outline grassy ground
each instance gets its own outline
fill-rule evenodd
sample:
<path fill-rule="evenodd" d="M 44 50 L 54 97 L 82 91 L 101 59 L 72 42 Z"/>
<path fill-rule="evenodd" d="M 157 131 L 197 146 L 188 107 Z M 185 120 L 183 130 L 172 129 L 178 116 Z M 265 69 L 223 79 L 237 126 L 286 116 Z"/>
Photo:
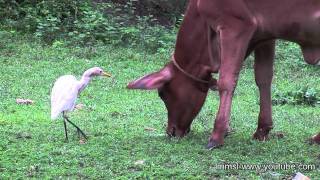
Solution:
<path fill-rule="evenodd" d="M 216 92 L 211 92 L 200 114 L 193 123 L 191 134 L 182 139 L 169 138 L 165 135 L 166 111 L 162 102 L 155 91 L 129 91 L 125 87 L 128 82 L 144 74 L 158 69 L 166 63 L 170 54 L 160 55 L 146 54 L 142 51 L 102 46 L 91 48 L 64 48 L 60 46 L 48 47 L 34 41 L 4 32 L 0 32 L 0 175 L 0 179 L 50 178 L 117 179 L 137 178 L 148 179 L 162 179 L 166 178 L 181 179 L 236 178 L 271 179 L 290 178 L 295 172 L 301 172 L 315 179 L 320 179 L 320 157 L 319 146 L 306 144 L 305 140 L 320 130 L 320 114 L 319 107 L 285 105 L 273 107 L 273 115 L 275 127 L 273 132 L 284 132 L 284 138 L 280 139 L 274 137 L 268 142 L 258 142 L 250 139 L 256 127 L 259 108 L 258 103 L 258 95 L 253 76 L 252 59 L 246 61 L 234 99 L 231 120 L 235 132 L 227 138 L 224 147 L 210 151 L 205 149 L 217 109 L 218 97 Z M 113 78 L 95 78 L 77 101 L 85 107 L 70 114 L 71 119 L 88 134 L 89 140 L 84 144 L 79 142 L 75 129 L 69 125 L 70 139 L 68 144 L 64 142 L 63 122 L 50 120 L 50 90 L 55 79 L 61 75 L 68 74 L 81 75 L 83 71 L 92 66 L 100 66 L 113 74 Z M 273 92 L 285 92 L 294 91 L 302 87 L 308 86 L 320 91 L 320 84 L 319 80 L 320 68 L 304 65 L 297 47 L 290 44 L 283 44 L 277 55 Z M 312 170 L 306 170 L 302 167 L 285 170 L 281 169 L 255 170 L 220 169 L 217 165 L 235 163 L 246 165 L 299 164 L 317 166 Z M 33 105 L 19 105 L 15 102 L 17 98 L 26 98 L 34 100 Z M 145 130 L 154 127 L 154 131 Z"/>

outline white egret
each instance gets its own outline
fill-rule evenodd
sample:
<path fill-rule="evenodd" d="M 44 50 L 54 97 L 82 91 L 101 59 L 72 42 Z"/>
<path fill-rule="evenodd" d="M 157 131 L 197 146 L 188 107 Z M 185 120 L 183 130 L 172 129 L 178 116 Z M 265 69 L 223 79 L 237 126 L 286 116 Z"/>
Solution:
<path fill-rule="evenodd" d="M 77 130 L 79 136 L 80 138 L 80 132 L 86 140 L 87 137 L 80 128 L 70 121 L 67 116 L 67 112 L 73 111 L 77 97 L 85 88 L 89 83 L 92 77 L 97 76 L 105 76 L 110 77 L 111 75 L 105 72 L 99 67 L 94 67 L 85 71 L 79 82 L 74 75 L 65 75 L 58 78 L 54 84 L 51 94 L 51 119 L 53 120 L 57 119 L 61 112 L 64 120 L 64 127 L 66 140 L 68 141 L 68 136 L 66 122 L 68 122 L 74 126 Z"/>

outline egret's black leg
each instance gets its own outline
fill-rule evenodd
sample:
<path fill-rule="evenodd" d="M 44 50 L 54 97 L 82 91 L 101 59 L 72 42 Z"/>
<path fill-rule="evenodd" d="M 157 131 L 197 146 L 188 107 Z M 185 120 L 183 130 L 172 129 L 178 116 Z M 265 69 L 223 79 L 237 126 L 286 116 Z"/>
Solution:
<path fill-rule="evenodd" d="M 87 139 L 87 137 L 83 131 L 77 126 L 66 117 L 66 120 L 71 124 L 82 134 L 85 139 Z"/>
<path fill-rule="evenodd" d="M 63 112 L 63 116 L 64 120 L 63 118 L 64 122 L 64 126 L 65 134 L 66 141 L 68 141 L 68 138 L 67 127 L 66 123 L 67 117 L 65 113 L 66 112 Z"/>
<path fill-rule="evenodd" d="M 64 121 L 64 125 L 65 135 L 66 141 L 68 141 L 68 137 L 67 130 L 66 120 L 64 119 L 63 123 Z"/>
<path fill-rule="evenodd" d="M 80 139 L 80 131 L 77 129 L 78 138 Z"/>

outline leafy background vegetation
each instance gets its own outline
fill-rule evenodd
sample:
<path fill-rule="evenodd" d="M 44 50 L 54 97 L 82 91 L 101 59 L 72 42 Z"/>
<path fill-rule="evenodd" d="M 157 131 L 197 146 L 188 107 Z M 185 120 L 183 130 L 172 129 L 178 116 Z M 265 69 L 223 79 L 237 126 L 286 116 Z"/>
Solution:
<path fill-rule="evenodd" d="M 157 24 L 157 20 L 153 14 L 137 15 L 136 9 L 144 4 L 136 4 L 137 0 L 132 0 L 119 4 L 108 1 L 104 2 L 93 2 L 89 0 L 78 1 L 64 0 L 54 0 L 42 1 L 36 0 L 34 1 L 0 1 L 0 5 L 1 9 L 0 16 L 3 17 L 0 22 L 5 29 L 17 30 L 20 32 L 27 32 L 32 34 L 47 44 L 52 44 L 56 42 L 69 44 L 90 45 L 100 42 L 105 44 L 109 44 L 139 48 L 147 48 L 150 52 L 162 51 L 173 46 L 174 35 L 172 36 L 174 28 L 166 27 Z M 176 15 L 175 16 L 164 20 L 167 24 L 173 25 L 181 20 Z M 173 23 L 173 19 L 177 19 Z"/>
<path fill-rule="evenodd" d="M 231 125 L 236 131 L 228 137 L 224 147 L 211 151 L 204 149 L 212 129 L 219 99 L 216 92 L 211 92 L 201 112 L 192 125 L 192 133 L 183 139 L 169 138 L 165 135 L 166 109 L 155 91 L 130 91 L 124 88 L 128 82 L 146 73 L 156 71 L 167 62 L 174 46 L 177 29 L 182 18 L 181 14 L 185 1 L 132 1 L 68 1 L 56 0 L 8 1 L 0 0 L 0 62 L 1 66 L 0 75 L 0 179 L 51 178 L 78 178 L 89 179 L 130 178 L 161 179 L 165 178 L 186 179 L 225 178 L 260 178 L 271 179 L 290 178 L 293 174 L 299 171 L 315 179 L 320 177 L 320 161 L 319 146 L 305 143 L 309 137 L 319 131 L 320 124 L 319 99 L 320 84 L 319 79 L 320 68 L 308 65 L 303 61 L 298 45 L 286 42 L 278 42 L 273 87 L 273 116 L 275 125 L 270 141 L 258 142 L 250 139 L 256 127 L 259 108 L 259 97 L 253 74 L 253 57 L 248 58 L 241 73 L 232 108 Z M 89 136 L 89 140 L 84 144 L 79 142 L 75 131 L 70 127 L 70 143 L 64 143 L 63 122 L 50 120 L 50 90 L 55 79 L 61 75 L 68 74 L 81 75 L 84 70 L 93 66 L 100 66 L 113 74 L 112 79 L 96 78 L 80 96 L 78 103 L 84 104 L 84 107 L 71 113 L 71 117 Z M 316 165 L 317 169 L 309 170 L 298 169 L 282 170 L 223 170 L 215 168 L 215 165 L 226 163 L 257 164 L 275 164 L 279 163 L 308 164 Z M 35 102 L 31 105 L 19 105 L 14 101 L 18 98 L 28 98 Z M 173 3 L 180 3 L 181 10 L 172 9 Z M 276 134 L 283 134 L 284 138 L 279 138 Z M 143 6 L 147 7 L 142 11 Z"/>

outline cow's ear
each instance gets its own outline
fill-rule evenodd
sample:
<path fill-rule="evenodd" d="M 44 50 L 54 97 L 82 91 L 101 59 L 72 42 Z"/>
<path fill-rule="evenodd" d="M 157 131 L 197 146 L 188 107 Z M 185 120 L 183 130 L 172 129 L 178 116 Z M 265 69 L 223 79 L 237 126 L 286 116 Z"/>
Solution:
<path fill-rule="evenodd" d="M 127 86 L 128 89 L 144 89 L 148 90 L 161 88 L 161 87 L 172 79 L 172 72 L 170 68 L 170 66 L 166 66 L 166 67 L 159 71 L 154 73 L 149 74 L 138 79 L 129 83 Z"/>

